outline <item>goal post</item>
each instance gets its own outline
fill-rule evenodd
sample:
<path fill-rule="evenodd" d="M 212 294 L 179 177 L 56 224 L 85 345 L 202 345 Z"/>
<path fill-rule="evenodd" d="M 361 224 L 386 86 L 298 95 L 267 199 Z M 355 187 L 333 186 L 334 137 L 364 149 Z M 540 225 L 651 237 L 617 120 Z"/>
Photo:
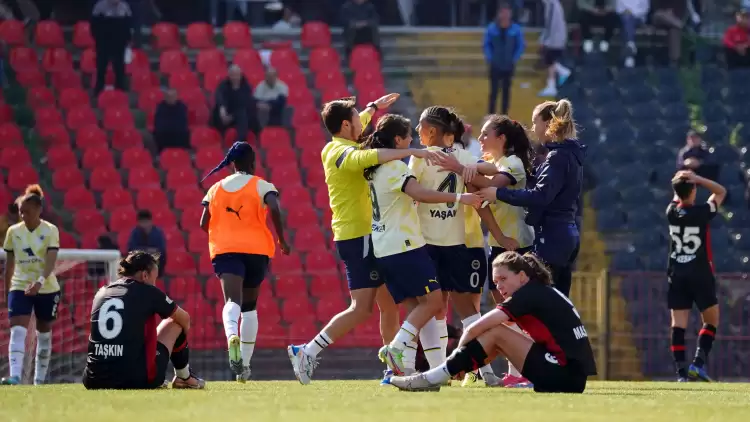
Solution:
<path fill-rule="evenodd" d="M 90 309 L 93 298 L 98 288 L 117 278 L 117 271 L 121 255 L 119 250 L 60 249 L 54 271 L 61 288 L 61 298 L 55 310 L 57 318 L 52 327 L 52 353 L 46 382 L 54 383 L 69 382 L 80 382 L 81 376 L 85 363 L 89 331 Z M 9 328 L 7 294 L 4 281 L 0 287 L 1 294 L 0 301 L 0 376 L 8 376 L 8 358 Z M 36 348 L 36 332 L 33 317 L 27 333 L 23 383 L 31 383 L 33 379 Z M 0 261 L 4 272 L 6 253 L 0 249 Z"/>

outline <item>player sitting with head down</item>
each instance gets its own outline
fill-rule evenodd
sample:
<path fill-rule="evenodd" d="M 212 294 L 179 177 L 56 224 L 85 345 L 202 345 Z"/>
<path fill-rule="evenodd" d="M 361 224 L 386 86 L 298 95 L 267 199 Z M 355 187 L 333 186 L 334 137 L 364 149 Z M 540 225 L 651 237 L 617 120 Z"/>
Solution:
<path fill-rule="evenodd" d="M 377 264 L 385 277 L 386 285 L 396 303 L 404 303 L 409 313 L 394 339 L 380 350 L 379 356 L 395 374 L 403 374 L 415 369 L 404 363 L 404 352 L 411 345 L 416 349 L 414 338 L 442 309 L 442 297 L 434 266 L 427 249 L 415 203 L 456 203 L 478 205 L 479 201 L 476 195 L 433 190 L 423 187 L 416 179 L 408 167 L 401 161 L 392 161 L 381 165 L 373 166 L 365 170 L 364 175 L 369 182 L 372 205 L 372 225 L 374 252 Z M 375 131 L 364 144 L 365 148 L 408 149 L 411 142 L 411 125 L 409 120 L 401 116 L 385 115 L 379 120 Z M 420 338 L 426 355 L 432 350 L 439 352 L 441 346 L 438 330 L 422 331 Z"/>
<path fill-rule="evenodd" d="M 250 377 L 250 361 L 254 350 L 258 329 L 257 302 L 260 286 L 268 271 L 269 261 L 274 255 L 276 248 L 273 235 L 267 225 L 267 214 L 269 209 L 282 253 L 289 254 L 290 249 L 286 242 L 277 189 L 274 185 L 254 175 L 255 155 L 253 148 L 245 142 L 236 142 L 227 153 L 223 161 L 206 176 L 207 177 L 231 165 L 233 173 L 213 185 L 209 190 L 203 200 L 204 211 L 201 217 L 200 227 L 209 234 L 209 250 L 214 270 L 221 282 L 225 301 L 222 313 L 224 327 L 229 347 L 229 364 L 239 382 L 243 382 Z"/>
<path fill-rule="evenodd" d="M 679 171 L 671 183 L 675 194 L 666 211 L 671 239 L 668 266 L 669 289 L 668 294 L 668 306 L 671 312 L 671 347 L 678 375 L 678 381 L 696 380 L 711 381 L 704 368 L 714 340 L 719 320 L 719 309 L 709 241 L 709 223 L 715 216 L 726 195 L 726 189 L 717 183 L 697 175 L 690 171 Z M 689 316 L 694 302 L 701 314 L 703 325 L 698 338 L 698 345 L 694 360 L 688 369 L 686 364 L 685 333 Z M 703 186 L 712 193 L 707 202 L 702 204 L 696 204 L 697 186 Z"/>
<path fill-rule="evenodd" d="M 457 349 L 443 365 L 421 374 L 405 377 L 393 376 L 389 382 L 400 389 L 412 391 L 438 390 L 443 382 L 492 361 L 496 356 L 503 355 L 517 367 L 533 383 L 535 392 L 549 392 L 580 393 L 584 391 L 588 377 L 597 373 L 590 343 L 584 326 L 577 311 L 570 300 L 553 287 L 550 273 L 537 257 L 531 253 L 521 255 L 515 252 L 504 252 L 492 263 L 493 279 L 498 289 L 507 299 L 494 310 L 486 314 L 464 332 Z M 504 325 L 509 321 L 514 321 L 529 334 L 531 339 Z"/>
<path fill-rule="evenodd" d="M 479 307 L 484 280 L 479 278 L 479 261 L 474 258 L 466 246 L 466 222 L 464 207 L 457 203 L 429 203 L 419 202 L 418 209 L 420 223 L 430 256 L 436 268 L 443 295 L 444 305 L 435 320 L 428 322 L 420 332 L 420 339 L 431 367 L 437 367 L 445 360 L 448 340 L 446 318 L 449 295 L 465 327 L 480 318 Z M 412 157 L 408 167 L 419 183 L 430 189 L 456 194 L 464 191 L 465 178 L 472 179 L 478 172 L 484 175 L 494 175 L 499 172 L 495 165 L 479 160 L 461 147 L 456 148 L 454 144 L 460 140 L 465 130 L 463 123 L 456 113 L 445 107 L 433 106 L 423 110 L 418 127 L 420 142 L 432 151 L 440 151 L 461 164 L 461 172 L 445 172 L 439 165 L 430 165 L 421 159 Z M 431 330 L 438 330 L 441 342 L 439 350 L 430 349 L 421 337 Z M 499 381 L 488 364 L 482 371 L 488 383 L 495 386 Z M 481 260 L 486 260 L 482 249 Z M 472 208 L 471 213 L 477 214 Z"/>
<path fill-rule="evenodd" d="M 27 330 L 33 310 L 36 319 L 37 343 L 35 365 L 34 384 L 45 383 L 50 359 L 52 334 L 51 327 L 57 316 L 57 309 L 60 298 L 60 287 L 53 273 L 56 263 L 59 246 L 59 232 L 56 226 L 42 219 L 43 191 L 37 184 L 26 187 L 25 194 L 17 200 L 21 221 L 8 228 L 4 242 L 4 249 L 6 253 L 5 272 L 5 289 L 8 293 L 8 304 L 10 323 L 9 363 L 10 371 L 9 377 L 2 379 L 2 385 L 15 385 L 21 382 L 23 367 Z"/>
<path fill-rule="evenodd" d="M 189 389 L 203 389 L 205 382 L 191 373 L 189 365 L 189 351 L 186 334 L 190 326 L 190 316 L 154 285 L 158 275 L 158 256 L 142 251 L 132 251 L 120 263 L 118 274 L 121 278 L 101 288 L 94 297 L 91 313 L 91 321 L 87 360 L 83 375 L 83 383 L 86 389 L 160 389 L 164 384 L 167 366 L 170 360 L 175 369 L 175 376 L 172 382 L 172 388 Z M 157 328 L 157 317 L 163 318 Z"/>

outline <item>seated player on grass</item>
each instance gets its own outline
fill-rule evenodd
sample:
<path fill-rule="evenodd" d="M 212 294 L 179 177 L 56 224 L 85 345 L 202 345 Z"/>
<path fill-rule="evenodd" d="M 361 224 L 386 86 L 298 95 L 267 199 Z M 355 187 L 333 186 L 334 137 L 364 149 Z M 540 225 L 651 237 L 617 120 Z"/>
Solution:
<path fill-rule="evenodd" d="M 83 383 L 86 389 L 156 389 L 164 386 L 167 364 L 171 361 L 175 369 L 175 376 L 172 382 L 172 388 L 189 389 L 203 389 L 206 382 L 192 374 L 189 365 L 189 351 L 186 334 L 190 327 L 190 316 L 154 285 L 158 274 L 158 256 L 142 251 L 132 251 L 120 263 L 118 274 L 121 278 L 101 288 L 94 297 L 91 314 L 91 325 L 87 360 L 83 375 Z M 163 319 L 157 328 L 157 315 Z"/>
<path fill-rule="evenodd" d="M 460 341 L 458 348 L 442 366 L 420 374 L 406 377 L 394 376 L 389 382 L 403 391 L 437 391 L 445 381 L 476 369 L 502 355 L 521 371 L 522 375 L 532 381 L 535 392 L 559 392 L 580 393 L 584 391 L 588 377 L 597 373 L 590 343 L 585 329 L 575 308 L 568 298 L 551 286 L 551 276 L 548 270 L 533 253 L 523 255 L 509 251 L 498 256 L 492 264 L 493 280 L 506 300 L 467 328 Z M 527 337 L 504 324 L 511 321 L 516 322 L 531 338 Z"/>

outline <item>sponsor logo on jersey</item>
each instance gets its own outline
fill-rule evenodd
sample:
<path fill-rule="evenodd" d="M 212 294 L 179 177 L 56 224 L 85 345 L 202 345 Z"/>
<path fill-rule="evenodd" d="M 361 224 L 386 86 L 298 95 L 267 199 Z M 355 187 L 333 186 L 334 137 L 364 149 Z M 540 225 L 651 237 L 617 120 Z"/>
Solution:
<path fill-rule="evenodd" d="M 33 250 L 29 247 L 28 247 L 21 250 L 25 253 L 26 253 L 28 257 L 35 257 L 35 254 Z"/>
<path fill-rule="evenodd" d="M 372 231 L 375 232 L 381 233 L 385 232 L 386 228 L 385 224 L 373 223 L 372 226 Z"/>
<path fill-rule="evenodd" d="M 99 344 L 95 344 L 95 350 L 94 354 L 98 356 L 104 357 L 105 359 L 111 357 L 123 357 L 124 345 L 113 345 Z"/>
<path fill-rule="evenodd" d="M 455 210 L 446 210 L 448 211 L 440 210 L 430 210 L 430 214 L 431 218 L 446 220 L 446 219 L 456 217 L 457 213 L 457 210 L 453 209 Z"/>
<path fill-rule="evenodd" d="M 480 268 L 481 264 L 479 260 L 473 260 L 471 264 L 472 269 L 477 270 Z"/>
<path fill-rule="evenodd" d="M 573 333 L 577 340 L 578 340 L 589 337 L 584 326 L 582 325 L 573 329 Z"/>
<path fill-rule="evenodd" d="M 168 304 L 172 304 L 173 302 L 173 301 L 170 297 L 166 296 L 166 301 Z"/>
<path fill-rule="evenodd" d="M 559 365 L 557 358 L 550 353 L 546 353 L 545 355 L 545 359 L 549 362 L 556 365 Z"/>
<path fill-rule="evenodd" d="M 379 273 L 376 271 L 371 271 L 370 274 L 370 279 L 374 281 L 379 279 Z"/>

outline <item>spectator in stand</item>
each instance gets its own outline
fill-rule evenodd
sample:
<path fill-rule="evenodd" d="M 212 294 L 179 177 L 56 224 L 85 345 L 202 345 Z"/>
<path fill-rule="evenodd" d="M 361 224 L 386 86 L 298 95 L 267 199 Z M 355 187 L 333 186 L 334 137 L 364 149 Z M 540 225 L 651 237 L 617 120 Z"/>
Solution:
<path fill-rule="evenodd" d="M 652 19 L 654 25 L 666 28 L 668 31 L 668 54 L 670 63 L 673 67 L 679 65 L 682 47 L 681 43 L 684 30 L 689 21 L 693 24 L 692 28 L 700 24 L 701 18 L 696 12 L 691 0 L 652 0 L 651 10 L 653 10 Z"/>
<path fill-rule="evenodd" d="M 88 268 L 88 276 L 93 279 L 107 276 L 107 271 L 106 264 L 99 262 L 94 261 L 89 263 Z M 101 250 L 119 250 L 119 248 L 112 238 L 108 235 L 100 235 L 97 240 L 97 248 Z"/>
<path fill-rule="evenodd" d="M 678 170 L 691 170 L 703 177 L 716 180 L 718 173 L 718 167 L 711 159 L 711 153 L 707 146 L 703 141 L 699 133 L 693 130 L 688 130 L 686 137 L 686 144 L 678 153 L 676 166 Z"/>
<path fill-rule="evenodd" d="M 495 114 L 498 91 L 502 88 L 502 114 L 507 114 L 510 106 L 510 96 L 513 76 L 516 64 L 520 59 L 524 52 L 525 47 L 524 38 L 521 28 L 518 24 L 512 22 L 512 12 L 509 4 L 503 3 L 499 7 L 496 20 L 488 26 L 484 36 L 483 47 L 484 55 L 489 68 L 489 81 L 490 85 L 488 114 Z"/>
<path fill-rule="evenodd" d="M 340 20 L 341 24 L 344 29 L 344 37 L 347 57 L 350 54 L 354 46 L 362 44 L 372 44 L 379 50 L 379 17 L 374 5 L 367 0 L 348 0 L 342 7 L 340 11 Z"/>
<path fill-rule="evenodd" d="M 545 21 L 544 22 L 544 28 L 540 38 L 540 42 L 543 48 L 543 57 L 544 63 L 547 67 L 548 78 L 546 87 L 537 95 L 543 97 L 557 97 L 557 87 L 565 83 L 571 74 L 571 70 L 560 63 L 562 57 L 567 44 L 567 25 L 562 5 L 559 0 L 543 0 Z"/>
<path fill-rule="evenodd" d="M 727 64 L 729 68 L 750 67 L 750 55 L 748 55 L 748 48 L 750 45 L 750 11 L 743 10 L 736 13 L 736 24 L 728 28 L 724 35 L 723 40 Z"/>
<path fill-rule="evenodd" d="M 159 264 L 159 276 L 162 277 L 166 261 L 166 239 L 162 229 L 153 225 L 152 215 L 150 211 L 146 210 L 140 210 L 137 214 L 137 225 L 132 231 L 129 238 L 127 248 L 128 252 L 136 250 L 142 250 L 151 253 L 160 253 Z"/>
<path fill-rule="evenodd" d="M 588 54 L 593 51 L 594 45 L 591 27 L 600 27 L 604 29 L 604 36 L 599 43 L 599 51 L 603 53 L 607 52 L 615 29 L 619 24 L 618 18 L 615 12 L 615 0 L 577 0 L 577 4 L 579 11 L 579 22 L 583 39 L 583 51 Z"/>
<path fill-rule="evenodd" d="M 115 88 L 125 91 L 126 87 L 125 72 L 125 51 L 131 39 L 131 10 L 127 3 L 121 0 L 99 0 L 94 7 L 91 20 L 91 32 L 95 41 L 96 57 L 96 83 L 94 91 L 97 96 L 104 88 L 107 68 L 110 62 L 115 75 Z"/>
<path fill-rule="evenodd" d="M 176 90 L 170 88 L 166 91 L 164 100 L 157 106 L 154 119 L 154 140 L 159 152 L 167 148 L 190 148 L 190 138 L 188 122 L 188 108 L 183 102 L 179 100 Z"/>
<path fill-rule="evenodd" d="M 277 73 L 274 69 L 268 69 L 264 80 L 259 83 L 255 89 L 254 96 L 257 102 L 257 107 L 259 112 L 260 120 L 267 120 L 267 125 L 274 126 L 282 126 L 283 117 L 289 93 L 288 86 L 282 81 L 278 80 Z"/>
<path fill-rule="evenodd" d="M 616 0 L 616 12 L 620 17 L 622 24 L 622 28 L 624 43 L 626 47 L 624 64 L 626 68 L 631 68 L 635 66 L 635 56 L 637 52 L 637 48 L 635 42 L 636 31 L 638 27 L 644 24 L 650 8 L 650 0 Z"/>
<path fill-rule="evenodd" d="M 0 238 L 5 239 L 5 235 L 9 227 L 19 222 L 20 218 L 19 211 L 17 203 L 13 202 L 14 203 L 9 204 L 7 209 L 7 213 L 0 216 Z"/>
<path fill-rule="evenodd" d="M 237 132 L 237 138 L 233 141 L 246 141 L 249 130 L 257 136 L 259 132 L 259 125 L 257 117 L 257 105 L 253 95 L 253 90 L 248 81 L 243 74 L 239 66 L 233 64 L 229 69 L 227 78 L 219 84 L 215 93 L 215 104 L 213 112 L 213 126 L 223 133 L 229 128 L 235 128 Z"/>
<path fill-rule="evenodd" d="M 291 8 L 279 2 L 266 5 L 267 10 L 271 11 L 277 14 L 276 17 L 276 23 L 272 26 L 272 30 L 279 32 L 286 32 L 300 27 L 301 19 Z"/>

